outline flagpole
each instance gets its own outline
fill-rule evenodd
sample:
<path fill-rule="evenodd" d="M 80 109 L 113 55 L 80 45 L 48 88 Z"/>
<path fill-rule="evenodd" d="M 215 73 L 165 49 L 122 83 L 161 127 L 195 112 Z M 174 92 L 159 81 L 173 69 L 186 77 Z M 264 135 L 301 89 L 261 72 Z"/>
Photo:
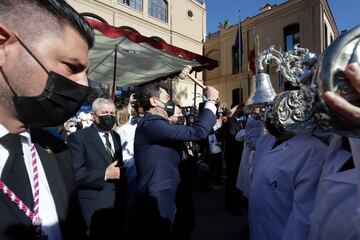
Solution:
<path fill-rule="evenodd" d="M 242 36 L 241 21 L 240 10 L 238 10 L 238 21 L 239 37 L 238 35 L 239 39 L 239 72 L 242 72 L 242 51 L 241 53 L 242 49 Z"/>
<path fill-rule="evenodd" d="M 240 97 L 239 101 L 241 102 L 243 100 L 242 91 L 241 72 L 242 74 L 242 55 L 241 50 L 242 42 L 241 35 L 242 37 L 241 21 L 240 10 L 238 10 L 238 31 L 237 31 L 239 35 L 238 38 L 238 52 L 239 66 L 239 70 L 240 90 L 239 97 Z"/>
<path fill-rule="evenodd" d="M 268 68 L 268 73 L 270 77 L 271 80 L 271 70 L 272 60 L 270 59 L 268 66 L 267 64 Z M 268 48 L 272 47 L 271 46 L 270 40 L 270 36 L 268 34 L 267 42 L 268 40 Z"/>

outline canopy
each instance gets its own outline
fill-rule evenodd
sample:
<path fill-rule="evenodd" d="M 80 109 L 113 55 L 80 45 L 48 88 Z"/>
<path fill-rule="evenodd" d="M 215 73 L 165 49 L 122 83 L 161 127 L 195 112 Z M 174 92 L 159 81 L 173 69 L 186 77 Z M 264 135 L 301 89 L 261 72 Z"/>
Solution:
<path fill-rule="evenodd" d="M 95 45 L 89 52 L 90 67 L 89 78 L 98 82 L 106 84 L 116 84 L 116 86 L 124 86 L 137 85 L 154 80 L 161 79 L 165 79 L 179 74 L 185 65 L 191 65 L 194 71 L 210 70 L 218 66 L 218 62 L 211 59 L 168 44 L 160 39 L 149 38 L 128 29 L 114 27 L 93 19 L 88 18 L 86 19 L 95 30 Z"/>

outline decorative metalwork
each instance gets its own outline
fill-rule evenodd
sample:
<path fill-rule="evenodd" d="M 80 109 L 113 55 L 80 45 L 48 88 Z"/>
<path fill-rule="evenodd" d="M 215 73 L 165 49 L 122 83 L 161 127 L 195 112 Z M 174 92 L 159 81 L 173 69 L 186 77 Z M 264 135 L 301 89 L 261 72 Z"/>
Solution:
<path fill-rule="evenodd" d="M 268 116 L 272 121 L 278 129 L 283 129 L 288 132 L 299 133 L 303 133 L 308 132 L 315 128 L 315 126 L 312 109 L 312 99 L 307 97 L 306 96 L 304 90 L 297 90 L 295 91 L 287 91 L 283 92 L 276 96 L 273 103 L 273 107 Z"/>
<path fill-rule="evenodd" d="M 355 91 L 344 74 L 343 71 L 349 63 L 360 63 L 360 25 L 338 37 L 324 52 L 321 56 L 310 53 L 308 49 L 296 47 L 292 51 L 286 52 L 282 52 L 278 51 L 272 46 L 261 53 L 257 59 L 257 67 L 258 71 L 257 76 L 262 74 L 264 69 L 263 64 L 270 64 L 270 60 L 275 60 L 278 66 L 277 69 L 284 77 L 288 81 L 294 86 L 299 86 L 300 90 L 283 92 L 277 95 L 273 101 L 268 101 L 265 114 L 275 125 L 280 130 L 294 133 L 319 132 L 335 132 L 345 136 L 360 136 L 360 125 L 354 125 L 339 114 L 327 106 L 323 98 L 324 92 L 329 91 L 341 96 L 349 102 L 360 107 L 360 94 Z M 256 88 L 254 95 L 262 93 Z M 272 89 L 272 87 L 265 84 L 268 89 Z"/>
<path fill-rule="evenodd" d="M 314 76 L 312 79 L 312 85 L 317 86 L 316 91 L 318 99 L 313 109 L 314 113 L 314 117 L 319 131 L 333 131 L 339 134 L 347 136 L 360 136 L 360 125 L 356 126 L 342 116 L 326 105 L 323 98 L 323 95 L 327 90 L 341 96 L 349 102 L 357 106 L 360 106 L 360 95 L 354 90 L 349 81 L 343 73 L 343 71 L 349 63 L 355 63 L 360 64 L 360 26 L 358 26 L 338 37 L 324 52 L 317 64 L 317 68 L 314 72 Z"/>

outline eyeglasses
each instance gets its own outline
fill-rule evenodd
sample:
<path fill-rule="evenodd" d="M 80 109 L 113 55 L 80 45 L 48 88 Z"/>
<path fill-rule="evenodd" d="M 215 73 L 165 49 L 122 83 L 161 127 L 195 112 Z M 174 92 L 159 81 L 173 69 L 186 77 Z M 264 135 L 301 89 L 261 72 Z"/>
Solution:
<path fill-rule="evenodd" d="M 76 125 L 69 125 L 69 129 L 71 127 L 76 127 Z"/>

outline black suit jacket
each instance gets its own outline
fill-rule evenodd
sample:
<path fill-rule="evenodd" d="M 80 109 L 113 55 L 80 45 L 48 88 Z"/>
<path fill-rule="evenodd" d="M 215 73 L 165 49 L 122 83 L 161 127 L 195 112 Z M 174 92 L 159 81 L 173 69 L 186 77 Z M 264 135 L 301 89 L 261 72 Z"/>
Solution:
<path fill-rule="evenodd" d="M 118 189 L 119 181 L 105 181 L 105 169 L 111 164 L 113 160 L 107 151 L 95 125 L 94 124 L 88 128 L 76 131 L 75 133 L 69 135 L 67 142 L 69 149 L 75 175 L 79 190 L 79 196 L 82 212 L 89 227 L 95 226 L 108 221 L 114 217 L 112 209 L 122 204 L 120 199 L 123 197 L 123 189 Z M 114 143 L 115 151 L 115 158 L 119 161 L 119 165 L 123 166 L 122 157 L 122 153 L 120 137 L 116 132 L 110 131 Z"/>
<path fill-rule="evenodd" d="M 63 239 L 85 239 L 85 234 L 86 226 L 79 206 L 71 164 L 67 147 L 61 140 L 40 129 L 31 129 L 31 134 L 32 140 L 40 157 L 44 170 L 55 204 Z M 21 210 L 2 193 L 0 195 L 0 239 L 35 239 L 35 232 L 28 217 L 25 216 Z M 30 181 L 21 182 L 14 172 L 11 165 L 11 161 L 7 161 L 2 172 L 2 178 L 6 176 L 9 180 L 6 184 L 12 188 L 18 194 L 21 199 L 33 203 Z"/>

